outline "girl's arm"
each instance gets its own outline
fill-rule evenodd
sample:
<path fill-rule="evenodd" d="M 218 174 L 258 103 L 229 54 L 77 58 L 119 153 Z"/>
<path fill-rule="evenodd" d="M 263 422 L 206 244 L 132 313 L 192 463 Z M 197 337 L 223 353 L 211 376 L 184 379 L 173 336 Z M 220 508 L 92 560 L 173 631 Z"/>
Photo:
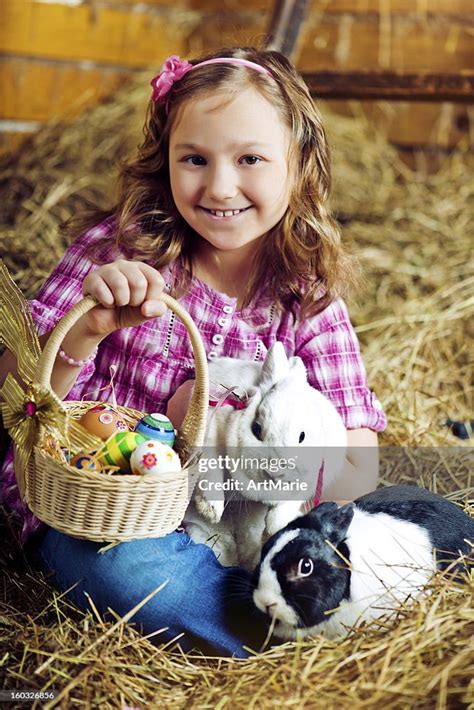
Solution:
<path fill-rule="evenodd" d="M 296 333 L 296 354 L 302 358 L 307 370 L 309 383 L 331 400 L 341 416 L 347 429 L 348 447 L 346 463 L 341 473 L 334 483 L 323 488 L 323 500 L 353 499 L 376 488 L 378 480 L 378 452 L 377 433 L 386 427 L 386 418 L 381 406 L 374 394 L 369 388 L 357 336 L 351 323 L 345 303 L 339 298 L 320 313 L 301 322 Z"/>
<path fill-rule="evenodd" d="M 339 476 L 333 484 L 325 487 L 322 497 L 322 501 L 334 501 L 341 506 L 353 500 L 366 493 L 373 491 L 377 487 L 379 462 L 377 433 L 367 428 L 361 428 L 347 431 L 348 451 L 345 465 Z M 302 515 L 308 513 L 314 506 L 313 501 L 307 501 L 301 508 Z"/>
<path fill-rule="evenodd" d="M 79 319 L 66 335 L 60 347 L 75 361 L 84 361 L 92 355 L 101 341 L 111 333 L 120 328 L 138 326 L 150 319 L 164 314 L 166 307 L 161 298 L 164 282 L 160 273 L 146 263 L 118 260 L 110 264 L 103 265 L 87 275 L 82 284 L 82 293 L 94 296 L 99 304 Z M 69 363 L 57 355 L 51 377 L 51 387 L 61 399 L 65 397 L 73 386 L 82 368 Z M 9 371 L 18 379 L 16 359 L 12 353 L 5 351 L 0 360 L 0 388 Z M 40 343 L 43 348 L 49 337 L 51 331 L 40 337 Z"/>
<path fill-rule="evenodd" d="M 345 465 L 339 476 L 332 484 L 324 487 L 323 500 L 353 500 L 358 497 L 373 490 L 377 487 L 379 471 L 379 457 L 377 433 L 367 428 L 360 428 L 347 431 L 347 437 L 348 447 Z"/>
<path fill-rule="evenodd" d="M 68 333 L 63 342 L 62 347 L 70 356 L 77 360 L 85 360 L 93 353 L 103 336 L 94 335 L 87 330 L 87 326 L 80 319 Z M 51 388 L 62 400 L 72 388 L 81 370 L 81 367 L 73 367 L 57 356 L 51 376 Z M 23 383 L 18 373 L 16 358 L 10 351 L 6 350 L 0 358 L 0 388 L 2 387 L 8 373 L 12 374 L 17 381 Z M 39 340 L 42 350 L 49 337 L 50 333 L 40 336 Z"/>

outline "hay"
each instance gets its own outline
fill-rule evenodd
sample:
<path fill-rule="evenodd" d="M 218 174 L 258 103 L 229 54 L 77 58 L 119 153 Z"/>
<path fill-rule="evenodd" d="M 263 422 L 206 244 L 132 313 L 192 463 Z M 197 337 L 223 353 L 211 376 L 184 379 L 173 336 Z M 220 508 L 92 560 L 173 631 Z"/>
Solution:
<path fill-rule="evenodd" d="M 320 639 L 277 647 L 247 661 L 184 655 L 155 647 L 122 622 L 104 624 L 93 611 L 83 616 L 32 571 L 23 557 L 7 516 L 0 518 L 0 531 L 9 542 L 0 552 L 0 563 L 4 568 L 0 607 L 0 688 L 53 688 L 61 693 L 50 706 L 75 707 L 272 708 L 276 706 L 320 708 L 448 708 L 474 707 L 472 580 L 461 586 L 438 574 L 433 581 L 430 595 L 409 608 L 401 609 L 396 621 L 360 630 L 338 643 Z M 405 459 L 394 466 L 382 451 L 382 481 L 420 483 L 461 502 L 473 497 L 471 443 L 458 440 L 443 423 L 447 419 L 472 419 L 472 317 L 474 309 L 472 247 L 469 231 L 473 216 L 474 184 L 469 178 L 473 159 L 467 152 L 452 155 L 435 176 L 410 172 L 383 138 L 363 118 L 351 119 L 327 113 L 326 121 L 335 153 L 335 191 L 332 204 L 344 227 L 345 238 L 361 256 L 367 280 L 366 293 L 352 309 L 370 379 L 389 417 L 389 427 L 381 444 L 405 447 Z M 31 296 L 67 247 L 57 228 L 65 218 L 93 202 L 105 207 L 111 204 L 116 160 L 139 142 L 141 118 L 148 95 L 148 76 L 66 126 L 47 126 L 15 154 L 0 159 L 1 253 L 24 293 Z"/>
<path fill-rule="evenodd" d="M 364 119 L 353 120 L 337 116 L 327 121 L 335 150 L 335 190 L 333 206 L 344 225 L 344 236 L 360 257 L 367 280 L 365 299 L 353 313 L 372 386 L 381 397 L 391 425 L 382 439 L 386 443 L 408 446 L 453 445 L 453 436 L 442 424 L 450 413 L 456 419 L 472 419 L 473 405 L 472 347 L 474 303 L 474 270 L 472 228 L 474 213 L 474 182 L 467 177 L 473 173 L 474 157 L 468 150 L 453 154 L 435 176 L 411 173 L 401 161 L 395 150 Z"/>
<path fill-rule="evenodd" d="M 3 599 L 13 598 L 14 602 L 2 601 L 0 606 L 1 654 L 6 673 L 5 688 L 56 689 L 58 697 L 44 707 L 120 708 L 124 706 L 180 708 L 272 708 L 276 707 L 351 708 L 423 709 L 468 707 L 474 700 L 474 690 L 472 686 L 474 617 L 471 596 L 466 588 L 438 575 L 431 583 L 431 593 L 409 610 L 401 609 L 395 622 L 357 630 L 349 638 L 336 642 L 321 639 L 284 644 L 248 660 L 210 659 L 197 655 L 174 653 L 153 646 L 122 621 L 105 624 L 92 611 L 86 615 L 79 614 L 63 597 L 49 591 L 45 584 L 26 567 L 21 573 L 11 571 L 5 575 Z"/>

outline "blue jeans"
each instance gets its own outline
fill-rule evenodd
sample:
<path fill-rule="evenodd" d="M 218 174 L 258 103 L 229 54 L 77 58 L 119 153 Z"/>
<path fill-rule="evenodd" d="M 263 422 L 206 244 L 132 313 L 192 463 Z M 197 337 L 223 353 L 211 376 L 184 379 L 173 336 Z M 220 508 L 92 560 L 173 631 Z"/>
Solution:
<path fill-rule="evenodd" d="M 194 543 L 186 533 L 174 532 L 162 538 L 151 538 L 121 543 L 102 553 L 97 552 L 107 544 L 76 539 L 49 528 L 36 551 L 36 559 L 44 573 L 54 573 L 53 582 L 61 593 L 78 583 L 67 595 L 81 610 L 90 609 L 85 592 L 89 594 L 100 613 L 106 618 L 108 607 L 122 617 L 162 583 L 167 582 L 130 620 L 144 635 L 166 628 L 166 630 L 150 639 L 151 643 L 161 644 L 183 634 L 178 642 L 185 652 L 197 647 L 208 654 L 245 658 L 252 654 L 243 648 L 243 644 L 257 651 L 266 636 L 266 625 L 249 602 L 250 575 L 236 567 L 223 567 L 217 560 L 212 550 L 205 545 Z"/>

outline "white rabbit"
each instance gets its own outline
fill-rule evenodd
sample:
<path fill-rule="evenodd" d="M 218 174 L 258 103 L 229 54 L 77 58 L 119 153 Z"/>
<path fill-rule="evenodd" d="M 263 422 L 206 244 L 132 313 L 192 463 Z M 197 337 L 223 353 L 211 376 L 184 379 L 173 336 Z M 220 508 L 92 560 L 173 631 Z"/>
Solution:
<path fill-rule="evenodd" d="M 230 389 L 238 384 L 236 391 L 245 401 L 245 406 L 236 408 L 226 403 L 210 412 L 211 417 L 205 444 L 211 451 L 205 448 L 199 466 L 201 476 L 183 522 L 185 529 L 195 542 L 205 543 L 213 547 L 220 562 L 226 566 L 238 564 L 250 570 L 255 567 L 264 541 L 301 513 L 301 504 L 314 498 L 319 471 L 324 464 L 324 484 L 332 482 L 340 471 L 345 459 L 347 439 L 345 427 L 337 411 L 329 400 L 308 384 L 304 364 L 299 357 L 287 358 L 282 343 L 276 342 L 269 350 L 263 363 L 248 362 L 227 358 L 216 359 L 209 367 L 210 380 Z M 219 467 L 211 468 L 212 458 L 219 458 Z"/>

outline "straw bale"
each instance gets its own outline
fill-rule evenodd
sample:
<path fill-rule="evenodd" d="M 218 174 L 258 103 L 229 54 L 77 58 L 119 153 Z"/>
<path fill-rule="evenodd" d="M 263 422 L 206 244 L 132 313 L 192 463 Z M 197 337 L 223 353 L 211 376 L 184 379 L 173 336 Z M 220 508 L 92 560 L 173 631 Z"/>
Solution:
<path fill-rule="evenodd" d="M 50 707 L 272 708 L 276 707 L 421 709 L 474 707 L 474 623 L 472 578 L 462 585 L 438 574 L 434 579 L 428 596 L 399 611 L 397 618 L 354 631 L 348 638 L 335 643 L 321 638 L 274 647 L 247 661 L 211 659 L 154 646 L 135 632 L 132 622 L 104 623 L 93 610 L 82 615 L 32 570 L 22 554 L 9 516 L 0 516 L 0 533 L 8 542 L 0 551 L 3 570 L 0 597 L 0 688 L 54 688 L 61 693 Z M 389 426 L 380 443 L 404 449 L 394 464 L 387 448 L 381 450 L 381 474 L 383 483 L 412 482 L 432 488 L 474 512 L 466 501 L 473 498 L 472 441 L 459 441 L 443 423 L 447 419 L 472 419 L 472 347 L 474 299 L 471 225 L 474 205 L 473 156 L 461 151 L 450 157 L 435 176 L 410 172 L 390 145 L 363 117 L 347 118 L 324 111 L 335 158 L 333 207 L 343 227 L 344 238 L 361 257 L 366 281 L 364 293 L 350 308 L 363 348 L 369 379 L 388 415 Z M 24 293 L 31 297 L 67 247 L 58 227 L 64 219 L 92 203 L 106 207 L 112 203 L 116 162 L 139 142 L 141 119 L 149 92 L 148 75 L 66 125 L 48 125 L 15 153 L 0 159 L 0 251 Z"/>

